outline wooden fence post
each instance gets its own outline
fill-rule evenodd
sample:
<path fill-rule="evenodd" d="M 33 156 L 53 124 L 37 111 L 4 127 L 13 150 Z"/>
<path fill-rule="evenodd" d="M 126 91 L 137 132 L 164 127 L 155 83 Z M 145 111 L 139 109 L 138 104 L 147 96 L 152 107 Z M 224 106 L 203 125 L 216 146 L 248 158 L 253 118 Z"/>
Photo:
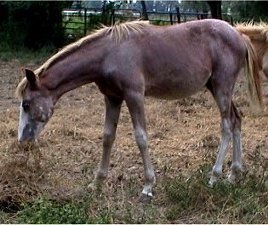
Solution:
<path fill-rule="evenodd" d="M 172 26 L 173 24 L 173 18 L 172 13 L 169 13 L 170 18 L 170 22 Z"/>
<path fill-rule="evenodd" d="M 176 8 L 177 18 L 177 22 L 180 23 L 181 23 L 181 21 L 180 10 L 178 6 Z"/>
<path fill-rule="evenodd" d="M 84 37 L 86 35 L 87 31 L 87 10 L 88 9 L 84 8 Z"/>

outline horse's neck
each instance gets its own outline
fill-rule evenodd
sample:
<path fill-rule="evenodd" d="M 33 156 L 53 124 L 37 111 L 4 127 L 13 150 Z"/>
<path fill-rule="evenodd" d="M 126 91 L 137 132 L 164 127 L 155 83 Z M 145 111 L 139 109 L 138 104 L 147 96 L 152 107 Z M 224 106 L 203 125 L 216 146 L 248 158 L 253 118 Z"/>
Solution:
<path fill-rule="evenodd" d="M 98 45 L 98 49 L 88 46 L 83 49 L 78 50 L 65 57 L 47 69 L 46 74 L 42 79 L 42 83 L 52 92 L 56 99 L 57 99 L 67 92 L 83 85 L 89 83 L 96 81 L 99 77 L 101 73 L 101 64 L 106 54 L 107 50 L 106 48 L 99 48 L 100 45 Z"/>

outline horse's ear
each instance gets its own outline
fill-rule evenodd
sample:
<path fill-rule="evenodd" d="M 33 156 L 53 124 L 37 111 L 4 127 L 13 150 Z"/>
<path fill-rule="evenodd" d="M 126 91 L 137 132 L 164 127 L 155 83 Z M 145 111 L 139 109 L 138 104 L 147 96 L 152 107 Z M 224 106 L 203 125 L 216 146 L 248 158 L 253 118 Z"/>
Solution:
<path fill-rule="evenodd" d="M 35 88 L 37 87 L 37 81 L 36 76 L 32 70 L 25 68 L 25 75 L 30 85 L 30 87 Z"/>

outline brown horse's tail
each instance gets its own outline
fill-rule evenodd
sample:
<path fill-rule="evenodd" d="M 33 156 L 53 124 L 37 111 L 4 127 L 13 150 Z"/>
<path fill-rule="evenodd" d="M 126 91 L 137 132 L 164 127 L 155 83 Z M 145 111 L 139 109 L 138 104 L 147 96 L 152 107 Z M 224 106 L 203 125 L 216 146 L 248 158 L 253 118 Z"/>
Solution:
<path fill-rule="evenodd" d="M 263 103 L 261 87 L 260 83 L 259 66 L 257 57 L 249 38 L 245 35 L 242 35 L 247 49 L 246 64 L 246 74 L 248 86 L 248 90 L 250 98 L 251 106 L 253 112 L 258 112 L 262 111 L 263 107 Z"/>

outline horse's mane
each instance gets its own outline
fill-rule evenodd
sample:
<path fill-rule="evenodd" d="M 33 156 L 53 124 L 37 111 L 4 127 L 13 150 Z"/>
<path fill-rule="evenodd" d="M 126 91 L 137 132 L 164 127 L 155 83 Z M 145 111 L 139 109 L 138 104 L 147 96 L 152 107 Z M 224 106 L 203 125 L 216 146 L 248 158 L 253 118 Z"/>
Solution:
<path fill-rule="evenodd" d="M 131 21 L 133 22 L 128 22 L 120 24 L 116 24 L 112 26 L 106 26 L 102 25 L 101 28 L 86 36 L 73 43 L 68 45 L 62 49 L 46 61 L 44 64 L 34 71 L 35 74 L 38 80 L 40 75 L 42 77 L 42 72 L 46 70 L 61 59 L 66 56 L 70 53 L 84 46 L 89 43 L 98 38 L 106 35 L 110 35 L 110 37 L 115 43 L 119 43 L 124 40 L 125 40 L 129 37 L 131 33 L 140 33 L 145 27 L 149 26 L 149 21 Z M 23 78 L 18 85 L 16 89 L 15 95 L 19 98 L 21 98 L 25 89 L 27 85 L 27 79 Z"/>
<path fill-rule="evenodd" d="M 236 29 L 240 32 L 246 35 L 252 40 L 263 41 L 268 42 L 268 24 L 264 22 L 254 23 L 251 21 L 249 22 L 245 23 L 239 23 L 235 25 Z"/>

